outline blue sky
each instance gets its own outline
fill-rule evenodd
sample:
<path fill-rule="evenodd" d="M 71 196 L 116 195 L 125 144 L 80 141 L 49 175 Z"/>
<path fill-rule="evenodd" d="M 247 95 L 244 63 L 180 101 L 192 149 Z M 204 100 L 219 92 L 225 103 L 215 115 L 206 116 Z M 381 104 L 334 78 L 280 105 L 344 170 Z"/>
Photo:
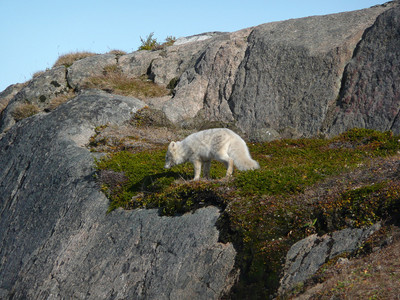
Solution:
<path fill-rule="evenodd" d="M 269 22 L 316 15 L 321 15 L 365 8 L 387 2 L 379 0 L 337 0 L 333 1 L 321 0 L 252 0 L 242 1 L 232 0 L 228 1 L 206 0 L 193 2 L 186 0 L 173 1 L 119 0 L 110 1 L 96 0 L 79 0 L 59 1 L 37 0 L 33 1 L 19 0 L 0 0 L 0 92 L 11 84 L 28 81 L 35 72 L 51 68 L 60 55 L 77 51 L 88 51 L 98 53 L 105 53 L 111 50 L 122 50 L 129 53 L 137 50 L 140 44 L 140 37 L 145 38 L 153 31 L 158 42 L 163 42 L 167 36 L 182 37 L 212 31 L 230 32 Z"/>

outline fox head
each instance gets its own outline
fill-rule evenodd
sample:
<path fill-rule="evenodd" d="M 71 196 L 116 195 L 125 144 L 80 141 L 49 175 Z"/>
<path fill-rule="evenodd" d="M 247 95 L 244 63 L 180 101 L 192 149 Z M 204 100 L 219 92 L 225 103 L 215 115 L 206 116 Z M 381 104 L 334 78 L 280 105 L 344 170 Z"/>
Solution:
<path fill-rule="evenodd" d="M 164 168 L 168 169 L 177 164 L 177 150 L 178 146 L 176 142 L 171 142 L 168 147 L 167 154 L 166 152 L 165 164 Z"/>

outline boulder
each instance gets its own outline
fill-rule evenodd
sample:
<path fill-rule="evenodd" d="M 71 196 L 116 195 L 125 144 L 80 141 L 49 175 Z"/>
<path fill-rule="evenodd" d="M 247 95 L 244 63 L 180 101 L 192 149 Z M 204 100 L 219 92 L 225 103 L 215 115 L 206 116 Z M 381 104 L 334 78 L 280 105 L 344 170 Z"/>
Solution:
<path fill-rule="evenodd" d="M 4 91 L 0 93 L 0 116 L 2 112 L 5 108 L 6 108 L 10 101 L 24 86 L 24 84 L 14 84 L 9 86 L 4 90 Z"/>
<path fill-rule="evenodd" d="M 207 47 L 215 38 L 208 37 L 208 39 L 200 40 L 194 43 L 186 43 L 181 46 L 174 45 L 167 47 L 163 50 L 159 51 L 159 57 L 153 60 L 150 66 L 148 75 L 155 83 L 163 85 L 168 85 L 171 81 L 180 78 L 185 71 L 193 68 L 204 52 Z"/>
<path fill-rule="evenodd" d="M 351 253 L 358 249 L 367 238 L 380 229 L 381 225 L 378 223 L 368 228 L 348 228 L 321 236 L 314 234 L 294 244 L 287 253 L 282 277 L 280 283 L 279 293 L 283 294 L 288 292 L 298 284 L 304 282 L 317 272 L 322 265 L 339 255 L 345 253 Z"/>
<path fill-rule="evenodd" d="M 218 208 L 210 206 L 178 217 L 160 217 L 157 210 L 141 210 L 125 211 L 120 209 L 107 214 L 108 200 L 101 191 L 94 177 L 94 157 L 85 146 L 94 132 L 94 127 L 106 124 L 121 124 L 146 105 L 142 101 L 132 98 L 112 95 L 96 91 L 87 91 L 47 114 L 40 114 L 20 121 L 0 139 L 0 262 L 0 298 L 31 299 L 176 299 L 184 298 L 217 299 L 231 287 L 237 275 L 233 270 L 236 253 L 232 245 L 218 242 L 219 233 L 215 225 L 220 213 Z"/>
<path fill-rule="evenodd" d="M 238 67 L 243 58 L 247 46 L 246 39 L 251 29 L 246 29 L 234 33 L 221 35 L 211 40 L 199 57 L 193 67 L 187 69 L 182 75 L 179 80 L 174 97 L 169 102 L 164 105 L 163 110 L 171 121 L 178 123 L 194 117 L 201 111 L 206 119 L 212 121 L 216 120 L 226 122 L 234 121 L 232 114 L 227 101 L 231 95 Z"/>
<path fill-rule="evenodd" d="M 398 1 L 362 10 L 323 16 L 319 16 L 269 23 L 228 34 L 224 34 L 205 40 L 207 44 L 193 66 L 187 65 L 187 69 L 183 72 L 175 89 L 174 97 L 163 106 L 163 111 L 172 122 L 186 124 L 189 120 L 200 116 L 208 121 L 221 121 L 227 123 L 233 123 L 249 137 L 257 141 L 262 135 L 268 140 L 271 135 L 264 135 L 259 132 L 274 132 L 273 138 L 286 137 L 312 137 L 327 132 L 341 107 L 336 103 L 347 87 L 342 85 L 348 76 L 343 77 L 345 70 L 351 70 L 347 65 L 352 62 L 353 53 L 361 51 L 362 42 L 376 26 L 384 28 L 385 24 L 379 25 L 380 21 L 375 22 L 378 16 L 382 15 L 380 19 L 386 18 L 384 12 L 393 16 L 398 16 Z M 168 55 L 165 60 L 154 59 L 151 70 L 166 69 L 168 65 L 177 67 L 176 61 L 180 56 Z M 386 33 L 394 39 L 391 46 L 380 56 L 388 58 L 395 55 L 399 38 L 394 34 L 396 26 L 392 25 L 393 33 Z M 387 93 L 392 118 L 397 115 L 395 84 L 391 92 Z M 378 59 L 370 68 L 369 75 L 380 79 L 385 71 L 375 66 L 379 65 Z M 353 126 L 350 116 L 345 122 L 339 121 L 339 125 L 347 122 L 336 133 Z M 385 36 L 383 32 L 370 38 L 371 43 L 382 44 L 379 38 Z M 349 90 L 349 94 L 356 98 L 360 92 Z M 387 78 L 388 85 L 391 79 L 396 80 L 395 75 Z M 393 64 L 393 73 L 397 73 L 397 65 Z M 198 44 L 197 43 L 182 44 L 181 47 Z M 380 113 L 376 109 L 371 119 Z M 369 55 L 370 59 L 374 59 L 378 55 Z M 390 24 L 397 24 L 394 18 Z M 159 82 L 167 83 L 165 78 Z M 156 68 L 160 62 L 162 67 Z M 369 94 L 373 90 L 365 90 Z"/>
<path fill-rule="evenodd" d="M 125 75 L 132 77 L 148 76 L 153 81 L 158 84 L 166 86 L 173 80 L 177 80 L 187 69 L 192 68 L 205 50 L 208 44 L 214 40 L 210 38 L 220 36 L 217 34 L 206 35 L 206 38 L 192 39 L 185 42 L 176 43 L 161 50 L 150 51 L 148 50 L 137 51 L 130 54 L 124 55 L 119 58 L 118 63 Z"/>
<path fill-rule="evenodd" d="M 144 50 L 142 51 L 138 51 L 119 57 L 118 63 L 121 68 L 122 72 L 129 77 L 138 77 L 145 76 L 149 73 L 149 69 L 151 65 L 152 61 L 159 57 L 159 51 L 150 51 Z"/>
<path fill-rule="evenodd" d="M 9 102 L 6 108 L 0 118 L 0 133 L 7 130 L 16 123 L 13 113 L 17 107 L 23 104 L 32 104 L 40 111 L 48 107 L 53 99 L 61 95 L 68 93 L 70 89 L 66 77 L 66 68 L 63 66 L 59 66 L 46 71 L 31 80 L 21 89 L 15 95 Z"/>
<path fill-rule="evenodd" d="M 92 56 L 79 60 L 75 62 L 68 68 L 68 72 L 67 77 L 69 85 L 74 89 L 80 90 L 88 78 L 98 76 L 102 76 L 104 73 L 104 67 L 117 64 L 117 56 L 113 54 L 104 54 L 102 55 L 96 55 Z"/>

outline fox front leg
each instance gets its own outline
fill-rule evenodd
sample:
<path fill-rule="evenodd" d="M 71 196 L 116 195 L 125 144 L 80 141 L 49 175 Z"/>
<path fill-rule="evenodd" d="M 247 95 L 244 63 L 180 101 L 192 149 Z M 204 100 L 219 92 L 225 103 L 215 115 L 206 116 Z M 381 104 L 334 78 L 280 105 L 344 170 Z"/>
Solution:
<path fill-rule="evenodd" d="M 193 162 L 194 168 L 194 180 L 199 180 L 200 178 L 201 170 L 201 166 L 202 164 L 200 160 L 197 160 Z"/>

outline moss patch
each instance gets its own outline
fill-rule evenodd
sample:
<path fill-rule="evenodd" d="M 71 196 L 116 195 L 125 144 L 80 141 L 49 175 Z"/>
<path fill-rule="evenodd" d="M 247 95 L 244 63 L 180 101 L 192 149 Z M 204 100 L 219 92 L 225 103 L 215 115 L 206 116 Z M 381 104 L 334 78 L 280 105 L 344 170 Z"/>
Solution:
<path fill-rule="evenodd" d="M 383 133 L 364 129 L 355 129 L 332 139 L 316 139 L 282 140 L 265 143 L 248 144 L 251 154 L 260 163 L 261 169 L 245 172 L 235 170 L 233 178 L 229 180 L 221 179 L 225 173 L 224 165 L 213 162 L 211 172 L 212 180 L 192 181 L 193 169 L 189 163 L 175 167 L 167 171 L 163 169 L 166 146 L 157 145 L 150 151 L 132 153 L 125 151 L 110 154 L 96 163 L 101 179 L 101 172 L 113 171 L 115 179 L 102 180 L 102 188 L 110 199 L 110 210 L 120 207 L 130 209 L 139 207 L 160 209 L 160 214 L 175 215 L 184 213 L 208 204 L 218 205 L 225 209 L 219 223 L 225 227 L 221 231 L 221 241 L 232 241 L 238 251 L 237 265 L 241 270 L 241 279 L 233 291 L 233 298 L 247 299 L 249 289 L 261 299 L 273 294 L 278 286 L 282 260 L 292 244 L 312 233 L 323 233 L 349 226 L 357 227 L 371 224 L 399 213 L 400 201 L 400 182 L 395 175 L 397 159 L 391 159 L 399 150 L 399 138 L 388 132 Z M 383 171 L 380 176 L 376 176 L 377 169 Z"/>

